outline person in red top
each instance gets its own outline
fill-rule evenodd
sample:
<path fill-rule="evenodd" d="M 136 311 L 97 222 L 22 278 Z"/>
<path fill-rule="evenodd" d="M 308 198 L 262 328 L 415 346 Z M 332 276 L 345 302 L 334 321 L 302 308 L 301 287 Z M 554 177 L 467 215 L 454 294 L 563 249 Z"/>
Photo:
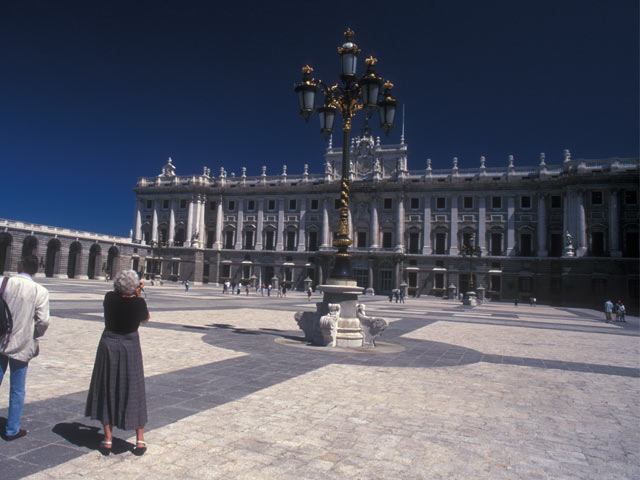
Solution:
<path fill-rule="evenodd" d="M 105 455 L 109 455 L 112 445 L 112 425 L 124 430 L 136 430 L 136 445 L 132 453 L 142 456 L 146 450 L 146 444 L 144 440 L 144 426 L 147 421 L 147 413 L 143 363 L 138 332 L 140 324 L 149 321 L 150 317 L 145 300 L 141 296 L 140 281 L 136 272 L 132 270 L 118 272 L 114 280 L 114 290 L 106 293 L 103 304 L 104 308 L 105 327 L 98 346 L 84 415 L 102 422 L 104 429 L 104 439 L 101 444 L 101 452 Z"/>

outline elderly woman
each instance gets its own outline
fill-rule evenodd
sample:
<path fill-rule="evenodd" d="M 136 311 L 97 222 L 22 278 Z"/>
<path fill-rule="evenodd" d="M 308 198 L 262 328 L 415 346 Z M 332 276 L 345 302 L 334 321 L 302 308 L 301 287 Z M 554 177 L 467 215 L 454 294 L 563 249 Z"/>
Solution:
<path fill-rule="evenodd" d="M 104 427 L 104 437 L 100 450 L 105 455 L 109 455 L 112 445 L 112 425 L 124 430 L 136 430 L 136 445 L 132 453 L 142 455 L 146 450 L 143 428 L 147 421 L 146 400 L 143 365 L 138 330 L 140 323 L 149 321 L 150 317 L 145 300 L 140 297 L 140 281 L 136 272 L 132 270 L 118 272 L 114 280 L 114 290 L 107 293 L 103 301 L 105 325 L 97 350 L 86 406 L 85 415 L 93 419 L 101 421 Z"/>

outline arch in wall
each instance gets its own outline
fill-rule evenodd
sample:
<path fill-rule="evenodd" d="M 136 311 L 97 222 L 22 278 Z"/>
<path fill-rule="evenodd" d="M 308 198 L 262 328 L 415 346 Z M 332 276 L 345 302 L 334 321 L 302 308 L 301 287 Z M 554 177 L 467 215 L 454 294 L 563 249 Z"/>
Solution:
<path fill-rule="evenodd" d="M 3 274 L 4 270 L 9 270 L 11 261 L 11 246 L 13 241 L 13 237 L 8 232 L 0 233 L 0 274 Z"/>
<path fill-rule="evenodd" d="M 96 278 L 96 264 L 100 263 L 101 255 L 101 248 L 99 244 L 95 243 L 90 247 L 87 274 L 88 278 L 92 279 Z"/>
<path fill-rule="evenodd" d="M 81 262 L 82 246 L 79 241 L 75 241 L 70 244 L 68 257 L 67 274 L 68 278 L 75 278 L 78 272 L 79 267 Z"/>
<path fill-rule="evenodd" d="M 54 238 L 50 240 L 47 244 L 47 248 L 45 258 L 45 277 L 52 277 L 59 273 L 59 264 L 60 260 L 61 244 L 59 240 Z"/>
<path fill-rule="evenodd" d="M 112 279 L 114 275 L 119 271 L 118 264 L 119 254 L 119 250 L 115 245 L 109 248 L 107 257 L 106 268 L 105 272 L 109 279 Z"/>
<path fill-rule="evenodd" d="M 33 255 L 37 255 L 38 243 L 38 239 L 32 235 L 28 235 L 23 241 L 21 256 L 22 257 L 33 254 Z"/>

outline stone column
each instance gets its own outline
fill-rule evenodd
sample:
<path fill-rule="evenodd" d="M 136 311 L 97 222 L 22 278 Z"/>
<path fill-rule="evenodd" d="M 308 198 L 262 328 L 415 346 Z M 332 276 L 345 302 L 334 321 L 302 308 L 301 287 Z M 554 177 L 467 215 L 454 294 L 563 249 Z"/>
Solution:
<path fill-rule="evenodd" d="M 298 242 L 297 251 L 304 251 L 306 248 L 306 198 L 300 199 L 300 215 L 298 225 Z"/>
<path fill-rule="evenodd" d="M 610 256 L 615 257 L 621 257 L 621 252 L 619 242 L 619 222 L 618 199 L 618 190 L 611 190 L 609 198 L 609 248 Z"/>
<path fill-rule="evenodd" d="M 157 243 L 158 239 L 158 210 L 157 212 L 158 201 L 154 199 L 153 202 L 152 228 L 151 236 L 152 242 Z"/>
<path fill-rule="evenodd" d="M 424 207 L 423 230 L 423 240 L 422 255 L 428 255 L 432 253 L 431 242 L 431 196 L 428 195 L 424 197 Z"/>
<path fill-rule="evenodd" d="M 511 195 L 507 197 L 507 236 L 506 255 L 509 256 L 515 255 L 514 247 L 515 245 L 515 197 Z"/>
<path fill-rule="evenodd" d="M 544 257 L 548 256 L 547 245 L 547 235 L 546 212 L 546 198 L 545 194 L 540 194 L 538 198 L 538 210 L 537 214 L 538 216 L 537 227 L 538 246 L 537 257 Z"/>
<path fill-rule="evenodd" d="M 223 218 L 223 202 L 221 197 L 219 197 L 217 205 L 216 217 L 215 238 L 214 249 L 218 250 L 222 250 L 222 240 Z"/>
<path fill-rule="evenodd" d="M 584 191 L 579 191 L 576 193 L 577 213 L 576 217 L 577 239 L 577 243 L 576 256 L 583 256 L 587 253 L 586 238 L 586 221 L 584 205 Z"/>
<path fill-rule="evenodd" d="M 405 249 L 404 240 L 405 221 L 404 206 L 404 196 L 400 195 L 398 198 L 396 213 L 396 245 L 394 249 L 395 253 L 404 253 Z"/>
<path fill-rule="evenodd" d="M 458 242 L 458 207 L 457 203 L 458 199 L 457 194 L 450 197 L 451 202 L 450 219 L 450 244 L 449 255 L 458 255 L 459 251 Z"/>
<path fill-rule="evenodd" d="M 200 248 L 204 248 L 206 245 L 207 234 L 206 229 L 206 224 L 205 220 L 207 199 L 205 195 L 201 195 L 201 212 L 199 218 L 200 230 L 200 234 L 199 238 Z"/>
<path fill-rule="evenodd" d="M 331 246 L 330 239 L 330 229 L 328 209 L 328 201 L 325 197 L 323 200 L 323 212 L 322 235 L 322 240 L 321 249 L 327 249 Z"/>
<path fill-rule="evenodd" d="M 141 218 L 142 214 L 142 202 L 140 199 L 136 199 L 135 225 L 135 234 L 134 241 L 139 242 L 142 240 L 142 233 L 141 228 L 142 222 Z"/>
<path fill-rule="evenodd" d="M 395 290 L 400 288 L 401 278 L 401 264 L 400 260 L 396 260 L 395 262 L 394 269 L 394 286 Z"/>
<path fill-rule="evenodd" d="M 238 198 L 237 203 L 237 219 L 236 230 L 235 249 L 240 251 L 243 247 L 243 223 L 244 219 L 243 218 L 244 214 L 243 209 L 243 200 Z"/>
<path fill-rule="evenodd" d="M 480 247 L 483 256 L 487 254 L 486 235 L 486 196 L 478 196 L 478 228 L 477 243 L 476 245 Z"/>
<path fill-rule="evenodd" d="M 379 223 L 377 205 L 377 198 L 374 196 L 371 201 L 371 207 L 370 230 L 370 248 L 374 249 L 378 249 L 380 247 L 379 242 Z"/>
<path fill-rule="evenodd" d="M 281 198 L 278 201 L 278 227 L 277 236 L 276 251 L 283 251 L 284 247 L 283 237 L 284 235 L 284 204 L 285 200 Z"/>
<path fill-rule="evenodd" d="M 170 203 L 170 211 L 169 228 L 167 242 L 170 247 L 174 244 L 175 228 L 175 200 L 171 198 Z"/>
<path fill-rule="evenodd" d="M 264 199 L 258 199 L 257 225 L 257 229 L 255 243 L 256 241 L 255 248 L 257 250 L 263 250 L 263 240 L 264 218 Z"/>
<path fill-rule="evenodd" d="M 187 227 L 185 242 L 185 246 L 190 247 L 192 243 L 193 235 L 193 228 L 194 206 L 194 202 L 192 197 L 189 201 Z"/>
<path fill-rule="evenodd" d="M 371 295 L 375 295 L 374 286 L 374 260 L 369 258 L 368 263 L 368 287 L 366 291 L 365 290 L 365 294 Z"/>

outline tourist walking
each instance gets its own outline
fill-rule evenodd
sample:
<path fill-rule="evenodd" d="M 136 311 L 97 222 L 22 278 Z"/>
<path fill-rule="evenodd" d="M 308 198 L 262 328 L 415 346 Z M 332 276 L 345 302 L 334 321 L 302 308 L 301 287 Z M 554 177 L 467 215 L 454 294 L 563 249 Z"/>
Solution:
<path fill-rule="evenodd" d="M 612 315 L 611 315 L 614 309 L 614 306 L 612 301 L 610 300 L 606 300 L 604 304 L 605 320 L 605 322 L 610 322 L 612 319 Z"/>
<path fill-rule="evenodd" d="M 621 322 L 626 322 L 626 309 L 624 305 L 621 300 L 618 300 L 616 304 L 616 321 Z"/>
<path fill-rule="evenodd" d="M 184 283 L 185 287 L 185 293 L 188 293 L 189 291 L 189 281 L 187 278 Z"/>
<path fill-rule="evenodd" d="M 112 445 L 112 426 L 125 430 L 136 430 L 136 443 L 133 453 L 137 455 L 143 455 L 147 449 L 144 439 L 144 426 L 147 422 L 147 411 L 143 363 L 138 331 L 140 323 L 148 322 L 150 317 L 145 300 L 140 297 L 139 280 L 134 270 L 120 271 L 115 277 L 114 290 L 106 293 L 103 304 L 105 327 L 98 345 L 84 415 L 101 422 L 104 428 L 104 438 L 100 447 L 102 454 L 109 455 Z"/>
<path fill-rule="evenodd" d="M 0 294 L 5 304 L 11 319 L 6 325 L 7 330 L 0 338 L 0 385 L 8 368 L 10 369 L 10 388 L 8 416 L 4 436 L 5 440 L 11 441 L 23 437 L 28 433 L 26 429 L 21 428 L 21 419 L 25 396 L 25 387 L 27 370 L 29 361 L 39 354 L 38 338 L 43 336 L 49 325 L 49 294 L 47 289 L 33 281 L 32 276 L 38 271 L 38 258 L 34 255 L 27 255 L 18 264 L 18 274 L 11 277 L 3 277 L 0 289 Z"/>
<path fill-rule="evenodd" d="M 271 284 L 268 284 L 267 287 L 267 296 L 270 297 L 272 288 Z"/>
<path fill-rule="evenodd" d="M 310 287 L 308 287 L 307 292 L 308 301 L 310 301 L 312 296 L 312 288 Z"/>
<path fill-rule="evenodd" d="M 286 298 L 286 294 L 287 288 L 286 283 L 283 283 L 281 289 L 283 299 L 284 298 Z"/>

